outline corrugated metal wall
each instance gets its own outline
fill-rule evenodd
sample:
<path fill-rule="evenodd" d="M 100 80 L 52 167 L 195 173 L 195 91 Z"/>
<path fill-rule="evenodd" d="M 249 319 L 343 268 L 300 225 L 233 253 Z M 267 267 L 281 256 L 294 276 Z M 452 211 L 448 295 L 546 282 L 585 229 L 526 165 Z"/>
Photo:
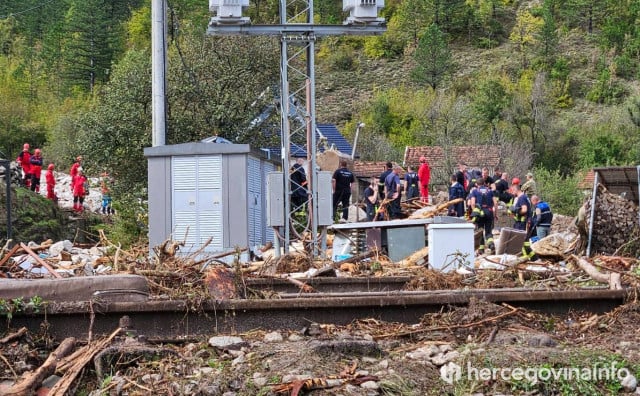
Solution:
<path fill-rule="evenodd" d="M 185 240 L 185 249 L 189 250 L 200 247 L 212 236 L 212 243 L 203 251 L 218 251 L 224 248 L 223 220 L 222 155 L 211 155 L 209 156 L 179 157 L 172 157 L 171 168 L 173 215 L 172 220 L 173 240 Z"/>
<path fill-rule="evenodd" d="M 266 214 L 263 208 L 266 208 L 266 177 L 267 173 L 272 171 L 276 168 L 272 163 L 258 159 L 254 157 L 248 157 L 248 183 L 249 227 L 249 242 L 250 246 L 262 245 L 268 241 L 273 241 L 273 230 L 266 225 Z"/>

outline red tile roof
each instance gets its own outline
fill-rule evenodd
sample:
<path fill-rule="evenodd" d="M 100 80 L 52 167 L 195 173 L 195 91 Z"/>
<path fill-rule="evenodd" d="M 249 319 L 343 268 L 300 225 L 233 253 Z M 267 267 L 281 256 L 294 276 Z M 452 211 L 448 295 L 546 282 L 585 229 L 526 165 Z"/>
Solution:
<path fill-rule="evenodd" d="M 364 179 L 372 177 L 379 177 L 382 172 L 386 169 L 386 161 L 354 161 L 353 171 L 354 175 L 358 178 Z M 393 165 L 399 165 L 398 163 L 392 162 Z"/>
<path fill-rule="evenodd" d="M 586 174 L 584 178 L 578 183 L 577 187 L 584 190 L 593 189 L 593 185 L 595 177 L 595 173 L 593 169 L 590 169 Z"/>

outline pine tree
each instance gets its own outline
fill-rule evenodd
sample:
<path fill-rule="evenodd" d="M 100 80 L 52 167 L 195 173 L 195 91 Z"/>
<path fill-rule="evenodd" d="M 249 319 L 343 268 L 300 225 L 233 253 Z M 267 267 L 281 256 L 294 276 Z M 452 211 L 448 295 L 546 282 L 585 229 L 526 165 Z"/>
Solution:
<path fill-rule="evenodd" d="M 416 81 L 429 84 L 435 90 L 450 71 L 452 65 L 451 52 L 444 33 L 438 27 L 435 23 L 432 23 L 420 40 L 414 56 L 417 65 L 412 72 L 412 76 Z"/>

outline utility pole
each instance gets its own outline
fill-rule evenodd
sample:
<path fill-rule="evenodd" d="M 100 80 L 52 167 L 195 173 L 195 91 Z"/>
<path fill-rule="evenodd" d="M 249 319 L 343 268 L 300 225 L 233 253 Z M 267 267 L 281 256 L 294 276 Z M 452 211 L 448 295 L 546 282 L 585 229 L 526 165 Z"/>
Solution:
<path fill-rule="evenodd" d="M 248 17 L 241 16 L 249 5 L 249 0 L 210 0 L 209 7 L 216 15 L 211 18 L 207 32 L 210 35 L 266 35 L 280 37 L 281 73 L 280 93 L 281 127 L 281 148 L 284 200 L 284 248 L 287 253 L 292 233 L 311 235 L 313 247 L 312 256 L 317 256 L 320 249 L 319 226 L 319 212 L 318 185 L 319 173 L 316 161 L 315 61 L 315 44 L 318 38 L 331 35 L 380 35 L 386 31 L 384 19 L 377 16 L 380 9 L 384 7 L 384 0 L 343 0 L 343 11 L 349 11 L 350 15 L 343 25 L 314 25 L 313 0 L 280 0 L 280 25 L 251 25 Z M 291 157 L 292 143 L 305 142 L 309 171 L 309 182 L 308 220 L 304 222 L 295 216 L 296 208 L 291 208 L 291 179 L 289 170 Z M 304 16 L 304 22 L 299 22 Z"/>
<path fill-rule="evenodd" d="M 166 33 L 166 0 L 152 0 L 152 146 L 161 146 L 165 145 L 166 131 L 166 82 L 167 56 Z"/>

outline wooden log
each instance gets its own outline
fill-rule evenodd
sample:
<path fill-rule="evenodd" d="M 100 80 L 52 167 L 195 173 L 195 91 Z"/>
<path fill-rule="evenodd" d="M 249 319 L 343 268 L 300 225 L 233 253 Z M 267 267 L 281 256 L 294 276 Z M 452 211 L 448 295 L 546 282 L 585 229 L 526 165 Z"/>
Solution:
<path fill-rule="evenodd" d="M 69 354 L 75 346 L 76 338 L 70 337 L 62 341 L 62 343 L 54 350 L 40 367 L 33 372 L 26 373 L 18 383 L 10 388 L 2 391 L 1 394 L 8 396 L 24 396 L 33 394 L 37 388 L 41 386 L 42 382 L 56 371 L 57 365 L 61 359 Z"/>
<path fill-rule="evenodd" d="M 15 245 L 14 245 L 12 249 L 6 254 L 3 257 L 0 261 L 0 267 L 2 267 L 20 248 L 21 247 L 17 244 Z"/>
<path fill-rule="evenodd" d="M 586 260 L 579 257 L 575 255 L 572 255 L 578 266 L 586 272 L 591 278 L 600 283 L 609 284 L 609 288 L 613 290 L 617 290 L 622 288 L 621 283 L 621 274 L 612 272 L 608 273 L 603 273 L 598 271 L 597 268 L 590 263 Z"/>
<path fill-rule="evenodd" d="M 427 257 L 429 253 L 429 248 L 430 247 L 426 246 L 425 247 L 413 253 L 409 256 L 403 260 L 407 266 L 415 266 L 419 265 L 424 262 L 425 257 Z"/>
<path fill-rule="evenodd" d="M 26 327 L 22 327 L 16 332 L 10 334 L 0 339 L 0 344 L 5 344 L 17 338 L 18 338 L 27 333 L 27 331 L 28 331 Z"/>

